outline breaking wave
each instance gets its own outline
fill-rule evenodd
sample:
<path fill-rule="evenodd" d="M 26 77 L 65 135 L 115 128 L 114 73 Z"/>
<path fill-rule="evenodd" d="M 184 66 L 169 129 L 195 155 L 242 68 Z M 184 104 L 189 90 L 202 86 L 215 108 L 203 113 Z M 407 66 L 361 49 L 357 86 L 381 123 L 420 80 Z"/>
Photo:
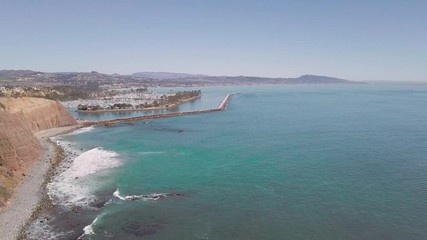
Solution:
<path fill-rule="evenodd" d="M 90 235 L 94 235 L 95 233 L 93 229 L 93 225 L 94 227 L 96 223 L 99 217 L 99 216 L 95 218 L 91 224 L 84 227 L 83 229 L 84 233 L 80 236 L 77 239 L 77 240 L 82 239 L 85 237 L 83 236 Z"/>
<path fill-rule="evenodd" d="M 98 173 L 101 173 L 105 170 L 117 167 L 121 165 L 116 152 L 105 150 L 101 148 L 94 148 L 81 154 L 73 160 L 70 166 L 63 172 L 54 178 L 52 182 L 48 184 L 48 190 L 49 196 L 55 203 L 59 203 L 65 206 L 74 206 L 72 205 L 86 206 L 91 203 L 95 196 L 94 196 L 88 183 L 88 177 Z"/>
<path fill-rule="evenodd" d="M 113 193 L 113 196 L 122 200 L 126 201 L 145 200 L 157 200 L 165 198 L 171 196 L 182 196 L 182 193 L 175 193 L 177 192 L 169 193 L 154 193 L 147 195 L 130 195 L 124 196 L 120 195 L 120 193 L 118 189 Z"/>

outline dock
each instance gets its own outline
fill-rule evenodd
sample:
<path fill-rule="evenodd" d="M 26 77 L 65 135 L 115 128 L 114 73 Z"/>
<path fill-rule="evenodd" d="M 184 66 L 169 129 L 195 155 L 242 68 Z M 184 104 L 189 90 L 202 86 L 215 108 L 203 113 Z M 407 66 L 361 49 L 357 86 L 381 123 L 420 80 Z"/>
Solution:
<path fill-rule="evenodd" d="M 101 125 L 110 126 L 121 123 L 126 123 L 130 124 L 137 121 L 142 121 L 162 118 L 166 118 L 182 116 L 193 115 L 207 113 L 223 111 L 225 110 L 227 106 L 231 96 L 238 94 L 239 93 L 231 93 L 226 95 L 217 108 L 197 110 L 192 111 L 176 112 L 160 114 L 141 116 L 126 118 L 120 118 L 107 120 L 93 121 L 81 121 L 79 122 L 82 127 L 86 127 L 96 125 Z"/>

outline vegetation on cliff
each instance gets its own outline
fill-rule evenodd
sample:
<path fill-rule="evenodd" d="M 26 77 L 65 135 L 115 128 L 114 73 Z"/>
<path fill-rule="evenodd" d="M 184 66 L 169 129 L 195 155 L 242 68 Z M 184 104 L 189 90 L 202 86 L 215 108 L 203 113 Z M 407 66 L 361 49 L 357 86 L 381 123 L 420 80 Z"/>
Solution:
<path fill-rule="evenodd" d="M 33 87 L 29 86 L 21 86 L 7 85 L 0 88 L 0 96 L 17 98 L 22 97 L 33 97 L 44 98 L 53 100 L 66 101 L 80 99 L 85 99 L 97 96 L 110 96 L 114 93 L 101 89 L 98 84 L 87 84 L 82 86 L 64 86 L 66 85 L 44 87 L 42 86 Z"/>

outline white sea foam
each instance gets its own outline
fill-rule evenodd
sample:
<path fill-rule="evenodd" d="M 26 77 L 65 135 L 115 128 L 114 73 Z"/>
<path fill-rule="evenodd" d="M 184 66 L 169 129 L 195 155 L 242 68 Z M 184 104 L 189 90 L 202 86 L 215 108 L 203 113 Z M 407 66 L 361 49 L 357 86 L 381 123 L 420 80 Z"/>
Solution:
<path fill-rule="evenodd" d="M 122 163 L 117 159 L 118 155 L 116 152 L 104 150 L 101 148 L 95 148 L 90 150 L 83 153 L 74 159 L 73 163 L 69 170 L 65 172 L 68 176 L 73 178 L 78 177 L 83 177 L 98 172 L 99 170 L 117 167 Z"/>
<path fill-rule="evenodd" d="M 98 219 L 98 217 L 96 217 L 93 222 L 89 225 L 85 226 L 83 229 L 85 235 L 90 235 L 94 234 L 94 232 L 93 227 Z"/>
<path fill-rule="evenodd" d="M 28 234 L 26 239 L 36 239 L 51 240 L 64 239 L 66 235 L 71 234 L 72 234 L 72 231 L 62 232 L 57 232 L 51 225 L 47 224 L 44 222 L 37 221 L 33 221 L 30 227 L 31 231 L 27 231 L 26 234 Z"/>
<path fill-rule="evenodd" d="M 118 154 L 112 151 L 108 151 L 101 148 L 95 148 L 83 153 L 74 159 L 70 167 L 59 175 L 54 178 L 52 182 L 48 184 L 49 197 L 56 203 L 59 201 L 63 206 L 74 206 L 72 205 L 86 206 L 91 202 L 94 197 L 92 190 L 88 181 L 95 174 L 101 173 L 105 170 L 117 167 L 121 165 L 121 163 L 118 159 Z"/>
<path fill-rule="evenodd" d="M 181 196 L 181 194 L 179 193 L 152 193 L 148 195 L 130 195 L 124 196 L 120 195 L 120 193 L 118 189 L 112 194 L 115 196 L 115 197 L 125 201 L 144 200 L 158 200 L 164 198 L 168 196 Z"/>
<path fill-rule="evenodd" d="M 94 227 L 96 223 L 99 217 L 100 216 L 97 216 L 90 225 L 85 226 L 83 229 L 84 233 L 76 239 L 83 239 L 84 237 L 85 236 L 90 235 L 94 235 L 95 233 L 93 229 L 93 225 Z"/>
<path fill-rule="evenodd" d="M 119 191 L 117 188 L 116 190 L 113 194 L 113 196 L 118 198 L 122 200 L 126 200 L 125 197 L 121 196 Z"/>

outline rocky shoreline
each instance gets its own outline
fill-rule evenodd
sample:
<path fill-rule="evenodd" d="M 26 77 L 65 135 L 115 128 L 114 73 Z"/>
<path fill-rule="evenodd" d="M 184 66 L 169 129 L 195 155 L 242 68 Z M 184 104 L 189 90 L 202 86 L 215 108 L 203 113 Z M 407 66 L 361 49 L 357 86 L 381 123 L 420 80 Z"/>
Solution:
<path fill-rule="evenodd" d="M 68 208 L 56 203 L 52 196 L 47 192 L 49 191 L 48 184 L 58 180 L 54 179 L 71 167 L 76 157 L 81 154 L 80 150 L 74 148 L 68 144 L 58 141 L 56 143 L 54 138 L 52 143 L 57 151 L 55 163 L 51 165 L 51 167 L 46 175 L 45 181 L 41 187 L 42 197 L 33 212 L 31 216 L 22 228 L 17 239 L 21 240 L 28 239 L 81 239 L 85 234 L 84 228 L 89 225 L 99 213 L 106 203 L 111 197 L 115 189 L 111 189 L 101 192 L 97 192 L 97 197 L 96 201 L 90 203 L 88 207 L 74 206 Z"/>
<path fill-rule="evenodd" d="M 20 239 L 21 232 L 23 228 L 27 223 L 37 212 L 37 211 L 48 202 L 42 200 L 47 196 L 45 193 L 45 186 L 52 170 L 61 160 L 61 149 L 49 139 L 50 137 L 70 132 L 77 128 L 77 124 L 73 126 L 53 128 L 39 132 L 35 134 L 43 149 L 43 155 L 28 171 L 24 180 L 17 189 L 10 204 L 0 215 L 0 231 L 4 240 L 11 240 Z"/>

